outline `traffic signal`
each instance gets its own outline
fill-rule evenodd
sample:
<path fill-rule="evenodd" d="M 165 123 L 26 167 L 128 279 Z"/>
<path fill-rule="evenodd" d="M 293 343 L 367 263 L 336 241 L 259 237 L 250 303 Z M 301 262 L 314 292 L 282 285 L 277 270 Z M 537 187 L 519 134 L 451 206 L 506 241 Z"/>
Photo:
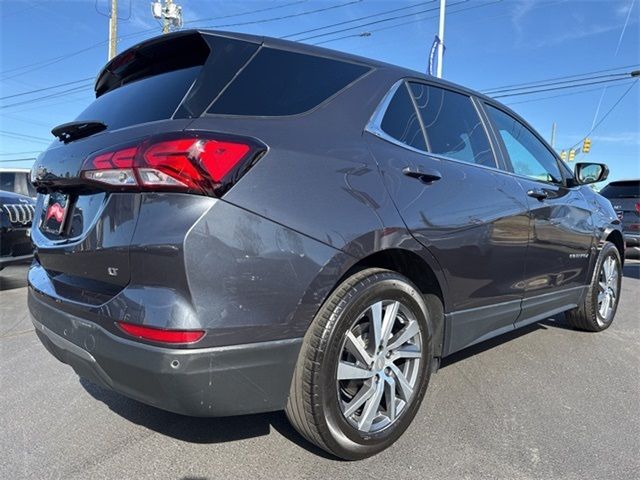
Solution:
<path fill-rule="evenodd" d="M 591 146 L 591 141 L 589 138 L 585 138 L 583 142 L 582 151 L 584 154 L 589 153 Z"/>
<path fill-rule="evenodd" d="M 560 158 L 564 161 L 568 160 L 567 159 L 567 152 L 565 150 L 561 150 L 560 154 Z"/>
<path fill-rule="evenodd" d="M 576 150 L 575 149 L 570 149 L 569 152 L 568 159 L 571 163 L 572 160 L 573 162 L 575 158 Z"/>

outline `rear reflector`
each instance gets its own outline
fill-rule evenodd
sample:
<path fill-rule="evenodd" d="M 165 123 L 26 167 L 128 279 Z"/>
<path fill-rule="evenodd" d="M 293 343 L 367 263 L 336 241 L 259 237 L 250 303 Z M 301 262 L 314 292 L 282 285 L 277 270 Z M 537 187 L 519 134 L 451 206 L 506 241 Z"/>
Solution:
<path fill-rule="evenodd" d="M 159 190 L 182 191 L 207 195 L 219 196 L 240 178 L 266 148 L 252 139 L 222 137 L 190 132 L 187 136 L 162 136 L 149 138 L 136 145 L 129 145 L 93 155 L 83 163 L 82 177 L 91 182 L 122 189 Z"/>
<path fill-rule="evenodd" d="M 119 328 L 130 336 L 161 343 L 174 344 L 186 344 L 198 342 L 206 333 L 202 330 L 174 330 L 155 328 L 123 322 L 116 322 Z"/>

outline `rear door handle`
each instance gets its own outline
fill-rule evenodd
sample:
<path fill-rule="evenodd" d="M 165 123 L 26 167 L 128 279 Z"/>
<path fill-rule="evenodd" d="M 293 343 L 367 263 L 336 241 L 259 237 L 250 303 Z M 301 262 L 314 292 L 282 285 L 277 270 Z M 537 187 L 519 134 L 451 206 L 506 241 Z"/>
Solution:
<path fill-rule="evenodd" d="M 402 170 L 403 174 L 409 177 L 418 179 L 424 183 L 428 184 L 441 179 L 442 175 L 437 170 L 431 169 L 419 169 L 412 167 L 407 166 Z"/>
<path fill-rule="evenodd" d="M 545 191 L 541 189 L 532 189 L 527 192 L 528 197 L 529 196 L 535 198 L 540 201 L 542 201 L 548 198 L 548 193 Z"/>

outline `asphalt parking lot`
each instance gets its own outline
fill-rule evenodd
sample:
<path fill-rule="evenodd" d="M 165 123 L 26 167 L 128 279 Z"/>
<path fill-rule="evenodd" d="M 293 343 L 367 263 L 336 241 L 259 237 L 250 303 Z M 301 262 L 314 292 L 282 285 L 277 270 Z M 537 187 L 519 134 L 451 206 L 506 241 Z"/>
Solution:
<path fill-rule="evenodd" d="M 0 273 L 0 422 L 0 479 L 38 478 L 85 479 L 155 478 L 160 479 L 293 478 L 381 478 L 628 479 L 640 479 L 640 261 L 626 263 L 621 303 L 614 325 L 600 335 L 569 330 L 561 316 L 468 349 L 445 361 L 442 368 L 433 378 L 421 410 L 407 433 L 390 449 L 373 458 L 359 462 L 337 461 L 308 444 L 289 426 L 283 413 L 216 419 L 194 419 L 160 411 L 128 399 L 79 379 L 72 370 L 47 353 L 35 336 L 26 308 L 25 266 L 9 267 Z"/>

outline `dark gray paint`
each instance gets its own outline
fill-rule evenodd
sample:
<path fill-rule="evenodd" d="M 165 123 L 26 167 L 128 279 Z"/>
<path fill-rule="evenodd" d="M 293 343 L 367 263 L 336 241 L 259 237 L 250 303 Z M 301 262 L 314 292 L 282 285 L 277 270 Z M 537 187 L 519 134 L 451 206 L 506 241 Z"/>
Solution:
<path fill-rule="evenodd" d="M 220 200 L 184 194 L 109 194 L 79 238 L 59 243 L 40 234 L 33 235 L 39 258 L 29 272 L 31 295 L 57 313 L 58 331 L 92 323 L 107 335 L 101 348 L 124 335 L 113 323 L 118 320 L 169 328 L 204 328 L 208 334 L 196 345 L 173 352 L 301 338 L 327 295 L 354 266 L 375 254 L 390 251 L 411 254 L 419 269 L 431 271 L 443 298 L 445 317 L 443 355 L 553 313 L 576 305 L 593 267 L 598 247 L 608 237 L 621 233 L 611 205 L 589 189 L 575 186 L 549 187 L 552 197 L 539 203 L 526 195 L 529 181 L 498 168 L 476 166 L 407 149 L 364 131 L 388 89 L 404 78 L 418 79 L 475 96 L 471 91 L 398 68 L 313 47 L 275 40 L 264 40 L 267 45 L 369 64 L 371 72 L 310 112 L 290 117 L 260 118 L 211 116 L 158 122 L 102 133 L 63 146 L 56 144 L 39 157 L 35 167 L 44 169 L 40 188 L 82 189 L 78 173 L 83 160 L 90 153 L 152 134 L 186 129 L 251 136 L 268 146 L 268 153 Z M 281 400 L 286 396 L 293 363 L 288 360 L 277 380 Z M 479 103 L 475 102 L 490 133 L 497 165 L 507 164 Z M 407 168 L 441 177 L 429 183 L 404 173 Z M 47 325 L 49 316 L 32 301 L 31 309 L 36 321 Z M 127 341 L 134 359 L 144 343 Z M 106 276 L 106 266 L 118 266 L 118 277 Z M 588 258 L 569 259 L 569 253 L 587 253 Z M 82 349 L 84 340 L 75 336 L 70 341 Z M 123 374 L 131 384 L 140 372 Z M 161 401 L 147 396 L 142 401 Z M 121 389 L 133 397 L 137 392 Z"/>

